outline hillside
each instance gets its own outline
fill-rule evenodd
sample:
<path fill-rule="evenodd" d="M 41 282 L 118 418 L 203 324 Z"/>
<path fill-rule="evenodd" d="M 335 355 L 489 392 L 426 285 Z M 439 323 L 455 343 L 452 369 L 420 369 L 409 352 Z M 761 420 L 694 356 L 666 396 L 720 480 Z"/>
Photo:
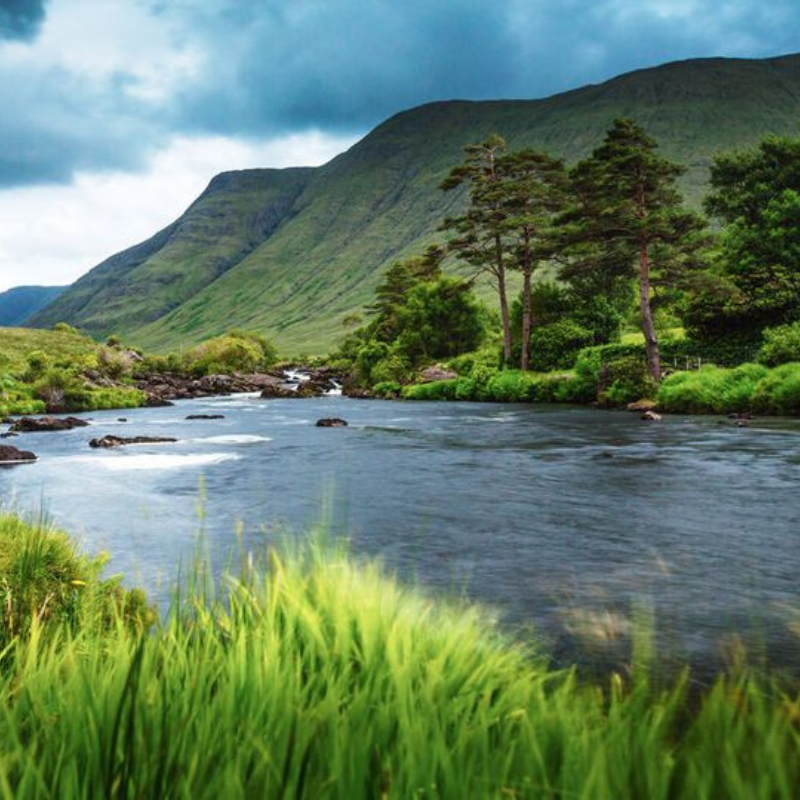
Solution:
<path fill-rule="evenodd" d="M 64 291 L 66 287 L 44 286 L 19 286 L 0 293 L 0 326 L 15 326 L 21 324 L 29 317 L 53 301 Z"/>
<path fill-rule="evenodd" d="M 57 362 L 61 360 L 73 361 L 89 356 L 97 350 L 96 344 L 89 338 L 68 330 L 64 331 L 34 330 L 27 328 L 0 327 L 0 373 L 7 371 L 17 372 L 24 369 L 29 355 L 34 352 L 41 351 Z"/>
<path fill-rule="evenodd" d="M 441 193 L 436 187 L 449 168 L 460 160 L 462 146 L 498 131 L 514 146 L 544 146 L 572 161 L 591 151 L 616 116 L 633 116 L 661 142 L 664 154 L 688 166 L 683 186 L 692 204 L 699 204 L 713 153 L 753 144 L 767 132 L 796 133 L 800 112 L 800 55 L 766 60 L 707 59 L 675 63 L 623 75 L 613 80 L 541 100 L 432 103 L 394 116 L 329 164 L 313 170 L 252 170 L 218 176 L 184 216 L 154 238 L 99 265 L 32 321 L 39 326 L 65 320 L 99 336 L 118 331 L 137 344 L 159 350 L 190 344 L 236 325 L 270 335 L 285 352 L 322 352 L 343 334 L 342 319 L 368 302 L 380 274 L 392 260 L 418 250 L 435 235 L 438 222 L 460 197 Z"/>

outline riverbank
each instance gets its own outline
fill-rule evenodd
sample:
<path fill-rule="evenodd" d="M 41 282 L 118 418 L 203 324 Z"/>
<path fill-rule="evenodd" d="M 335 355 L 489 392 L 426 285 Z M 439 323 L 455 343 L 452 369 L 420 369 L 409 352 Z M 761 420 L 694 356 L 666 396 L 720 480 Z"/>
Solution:
<path fill-rule="evenodd" d="M 629 671 L 602 683 L 580 683 L 571 671 L 552 672 L 539 652 L 509 641 L 480 608 L 444 603 L 402 587 L 372 562 L 355 562 L 340 552 L 313 545 L 295 552 L 254 557 L 212 591 L 201 568 L 158 626 L 131 624 L 131 615 L 98 603 L 90 585 L 52 559 L 36 576 L 61 586 L 75 613 L 60 617 L 35 605 L 0 657 L 0 785 L 4 796 L 77 797 L 99 792 L 107 796 L 147 796 L 438 797 L 762 797 L 791 798 L 800 780 L 799 701 L 795 691 L 752 676 L 722 677 L 696 703 L 687 703 L 687 681 L 660 688 L 649 681 L 647 641 L 643 639 Z M 3 547 L 0 569 L 6 577 L 42 552 L 42 532 L 28 526 L 12 560 Z M 14 524 L 19 543 L 19 522 L 0 518 L 0 532 Z"/>

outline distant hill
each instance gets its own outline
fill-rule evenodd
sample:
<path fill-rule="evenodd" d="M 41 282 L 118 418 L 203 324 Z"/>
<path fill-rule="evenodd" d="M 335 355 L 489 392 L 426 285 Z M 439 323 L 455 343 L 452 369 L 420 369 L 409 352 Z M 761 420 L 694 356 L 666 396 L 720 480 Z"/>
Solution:
<path fill-rule="evenodd" d="M 59 286 L 19 286 L 0 293 L 0 328 L 5 326 L 12 327 L 22 324 L 33 314 L 38 311 L 61 295 L 67 287 Z"/>
<path fill-rule="evenodd" d="M 287 353 L 322 352 L 342 335 L 342 319 L 368 302 L 383 271 L 394 259 L 418 251 L 434 237 L 440 219 L 464 198 L 441 193 L 436 187 L 449 168 L 461 159 L 463 145 L 497 131 L 514 147 L 541 146 L 574 161 L 596 146 L 615 117 L 632 116 L 660 141 L 663 154 L 689 167 L 682 185 L 691 203 L 698 205 L 705 187 L 708 166 L 714 153 L 755 144 L 765 133 L 797 133 L 800 120 L 800 55 L 764 60 L 710 59 L 679 62 L 636 72 L 542 100 L 456 101 L 433 103 L 398 114 L 376 128 L 346 153 L 317 169 L 255 170 L 221 174 L 179 220 L 146 242 L 104 261 L 32 320 L 39 326 L 64 320 L 98 335 L 121 333 L 130 341 L 158 350 L 187 345 L 235 326 L 266 333 Z"/>

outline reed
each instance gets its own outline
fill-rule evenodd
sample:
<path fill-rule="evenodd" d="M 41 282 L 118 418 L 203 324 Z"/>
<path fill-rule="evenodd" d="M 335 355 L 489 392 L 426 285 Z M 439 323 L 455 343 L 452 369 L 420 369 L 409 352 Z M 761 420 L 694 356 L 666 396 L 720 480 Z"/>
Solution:
<path fill-rule="evenodd" d="M 722 678 L 697 702 L 687 703 L 685 678 L 664 689 L 649 684 L 646 670 L 600 683 L 581 683 L 573 670 L 553 671 L 542 654 L 505 636 L 481 608 L 431 599 L 419 590 L 405 588 L 376 563 L 360 562 L 332 547 L 313 543 L 295 550 L 243 558 L 241 566 L 215 583 L 200 562 L 160 625 L 133 625 L 121 606 L 109 617 L 108 607 L 88 599 L 79 626 L 33 612 L 0 652 L 0 797 L 210 797 L 409 798 L 413 797 L 672 798 L 794 798 L 800 781 L 800 701 L 795 694 L 753 677 Z"/>

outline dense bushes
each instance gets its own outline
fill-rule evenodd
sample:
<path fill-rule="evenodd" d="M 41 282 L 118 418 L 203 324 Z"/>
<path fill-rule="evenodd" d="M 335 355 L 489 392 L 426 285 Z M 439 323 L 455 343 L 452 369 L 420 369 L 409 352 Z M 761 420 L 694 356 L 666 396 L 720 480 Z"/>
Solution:
<path fill-rule="evenodd" d="M 531 333 L 530 346 L 530 366 L 532 370 L 544 371 L 571 368 L 579 351 L 593 343 L 594 333 L 571 319 L 563 319 L 558 321 L 536 327 Z"/>
<path fill-rule="evenodd" d="M 666 378 L 660 388 L 657 399 L 660 407 L 669 412 L 696 413 L 730 413 L 750 411 L 767 414 L 800 414 L 800 363 L 791 363 L 772 369 L 756 364 L 746 364 L 733 369 L 720 368 L 709 366 L 694 372 L 677 373 Z"/>
<path fill-rule="evenodd" d="M 214 338 L 203 343 L 188 353 L 181 367 L 185 371 L 198 377 L 210 374 L 220 374 L 236 372 L 250 373 L 269 368 L 277 361 L 277 352 L 272 344 L 262 337 L 256 334 L 233 331 L 225 335 Z"/>
<path fill-rule="evenodd" d="M 758 354 L 758 361 L 768 366 L 777 366 L 785 363 L 800 362 L 800 321 L 790 324 L 766 329 L 763 333 L 763 343 Z"/>

